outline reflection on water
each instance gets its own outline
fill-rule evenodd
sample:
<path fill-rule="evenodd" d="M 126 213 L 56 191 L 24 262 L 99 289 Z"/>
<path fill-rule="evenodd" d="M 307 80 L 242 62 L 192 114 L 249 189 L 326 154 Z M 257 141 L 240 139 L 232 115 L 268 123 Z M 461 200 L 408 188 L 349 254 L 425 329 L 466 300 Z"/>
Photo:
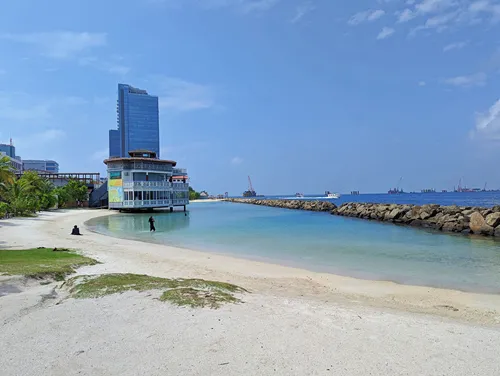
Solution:
<path fill-rule="evenodd" d="M 150 232 L 148 219 L 152 214 L 118 214 L 120 215 L 115 215 L 104 217 L 103 223 L 111 233 L 126 233 L 135 235 L 137 232 L 141 233 Z M 156 232 L 169 232 L 182 229 L 189 226 L 189 215 L 185 215 L 184 212 L 175 212 L 173 213 L 162 213 L 160 214 L 154 213 L 153 216 L 155 223 Z"/>
<path fill-rule="evenodd" d="M 264 260 L 319 271 L 370 279 L 390 280 L 401 283 L 500 293 L 500 243 L 491 238 L 476 238 L 425 231 L 413 228 L 350 218 L 332 216 L 327 213 L 317 213 L 229 203 L 204 203 L 191 205 L 188 217 L 182 212 L 154 214 L 157 233 L 150 233 L 148 221 L 150 214 L 123 214 L 93 219 L 88 224 L 96 231 L 114 236 L 182 247 L 211 252 L 225 253 L 251 259 Z"/>

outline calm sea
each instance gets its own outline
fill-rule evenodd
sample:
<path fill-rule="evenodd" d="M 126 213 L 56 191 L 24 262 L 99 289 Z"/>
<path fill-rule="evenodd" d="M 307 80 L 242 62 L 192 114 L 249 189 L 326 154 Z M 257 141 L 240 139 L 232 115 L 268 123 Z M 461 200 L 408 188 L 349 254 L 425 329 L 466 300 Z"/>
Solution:
<path fill-rule="evenodd" d="M 165 213 L 155 213 L 157 233 L 149 233 L 148 214 L 123 214 L 95 219 L 87 223 L 95 231 L 113 236 L 225 254 L 256 260 L 265 261 L 317 271 L 376 280 L 389 280 L 397 283 L 440 287 L 479 292 L 500 293 L 500 242 L 490 238 L 473 238 L 356 219 L 333 216 L 327 213 L 317 213 L 221 202 L 190 204 L 187 217 L 183 212 Z M 390 203 L 410 203 L 414 204 L 435 203 L 446 205 L 481 206 L 500 205 L 500 193 L 484 192 L 480 193 L 459 193 L 344 196 L 332 202 L 339 203 L 352 201 Z"/>

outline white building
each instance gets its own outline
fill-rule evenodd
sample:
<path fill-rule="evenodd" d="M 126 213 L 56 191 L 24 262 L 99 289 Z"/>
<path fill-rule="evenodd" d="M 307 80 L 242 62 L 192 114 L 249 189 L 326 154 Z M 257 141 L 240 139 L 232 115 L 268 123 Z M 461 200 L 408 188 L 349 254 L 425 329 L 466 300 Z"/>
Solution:
<path fill-rule="evenodd" d="M 107 166 L 109 207 L 111 209 L 135 210 L 140 209 L 165 208 L 169 207 L 171 211 L 176 206 L 183 206 L 184 210 L 189 202 L 189 190 L 187 170 L 176 168 L 176 161 L 161 160 L 156 157 L 156 153 L 144 150 L 129 151 L 130 158 L 111 158 L 104 161 Z"/>

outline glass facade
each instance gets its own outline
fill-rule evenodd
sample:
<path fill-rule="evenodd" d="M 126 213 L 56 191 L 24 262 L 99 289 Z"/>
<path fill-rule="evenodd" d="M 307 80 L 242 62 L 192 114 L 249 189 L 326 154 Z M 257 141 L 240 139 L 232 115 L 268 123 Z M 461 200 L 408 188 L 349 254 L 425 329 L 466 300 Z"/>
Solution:
<path fill-rule="evenodd" d="M 16 148 L 12 145 L 4 144 L 0 144 L 0 152 L 2 152 L 4 153 L 11 158 L 16 158 L 15 149 Z"/>
<path fill-rule="evenodd" d="M 129 157 L 129 152 L 135 150 L 142 149 L 155 152 L 158 158 L 160 157 L 159 134 L 159 120 L 158 97 L 149 95 L 145 90 L 135 88 L 129 85 L 119 84 L 118 89 L 117 114 L 118 130 L 114 131 L 110 131 L 109 140 L 110 156 Z"/>
<path fill-rule="evenodd" d="M 54 173 L 59 173 L 59 165 L 56 161 L 50 160 L 25 160 L 21 163 L 23 163 L 23 169 L 26 170 L 42 171 L 46 171 Z"/>
<path fill-rule="evenodd" d="M 110 130 L 109 133 L 109 157 L 119 157 L 121 156 L 120 149 L 120 132 L 117 130 Z"/>

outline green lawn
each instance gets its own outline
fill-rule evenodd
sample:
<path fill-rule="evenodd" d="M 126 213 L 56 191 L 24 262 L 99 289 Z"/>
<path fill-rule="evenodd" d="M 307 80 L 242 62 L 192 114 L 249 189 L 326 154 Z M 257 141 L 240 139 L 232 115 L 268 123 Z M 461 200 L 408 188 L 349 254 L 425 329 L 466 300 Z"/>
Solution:
<path fill-rule="evenodd" d="M 93 265 L 98 262 L 90 258 L 84 257 L 65 249 L 56 250 L 47 248 L 41 248 L 39 249 L 13 250 L 0 250 L 0 274 L 15 275 L 22 275 L 30 277 L 39 278 L 51 277 L 57 280 L 62 280 L 66 276 L 75 272 L 74 268 L 85 265 Z"/>

